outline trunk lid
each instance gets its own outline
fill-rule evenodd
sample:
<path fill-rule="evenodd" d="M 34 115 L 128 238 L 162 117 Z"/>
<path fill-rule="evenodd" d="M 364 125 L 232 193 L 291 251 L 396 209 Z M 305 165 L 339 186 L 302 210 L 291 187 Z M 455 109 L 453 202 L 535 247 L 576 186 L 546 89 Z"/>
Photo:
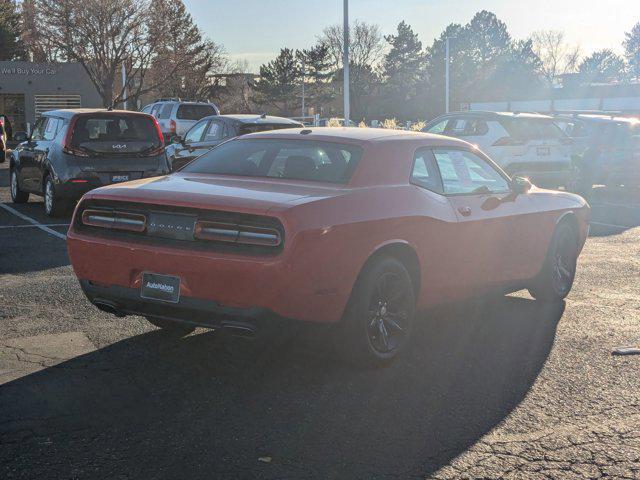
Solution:
<path fill-rule="evenodd" d="M 292 181 L 204 174 L 184 173 L 175 173 L 171 175 L 106 186 L 87 193 L 88 198 L 169 205 L 174 206 L 248 213 L 263 215 L 274 209 L 286 209 L 298 204 L 343 194 L 345 189 L 334 186 L 311 184 L 301 181 Z"/>

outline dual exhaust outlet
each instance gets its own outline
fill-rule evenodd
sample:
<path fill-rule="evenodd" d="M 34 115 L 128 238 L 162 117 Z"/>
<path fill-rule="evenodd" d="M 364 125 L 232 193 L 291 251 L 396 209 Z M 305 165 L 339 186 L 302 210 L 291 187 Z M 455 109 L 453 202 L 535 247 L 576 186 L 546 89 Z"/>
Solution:
<path fill-rule="evenodd" d="M 257 332 L 255 328 L 245 323 L 236 323 L 232 321 L 223 321 L 219 327 L 209 327 L 206 325 L 201 325 L 206 328 L 213 328 L 217 329 L 220 328 L 224 331 L 236 337 L 249 338 L 251 339 L 257 337 Z M 112 314 L 119 318 L 125 317 L 129 314 L 117 308 L 114 304 L 100 300 L 94 302 L 94 304 L 98 309 L 107 313 Z"/>

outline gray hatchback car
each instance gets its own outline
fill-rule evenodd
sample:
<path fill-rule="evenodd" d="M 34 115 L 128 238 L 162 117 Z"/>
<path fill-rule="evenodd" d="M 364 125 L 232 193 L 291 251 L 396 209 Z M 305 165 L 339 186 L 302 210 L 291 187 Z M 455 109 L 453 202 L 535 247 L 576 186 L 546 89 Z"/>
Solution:
<path fill-rule="evenodd" d="M 166 174 L 171 170 L 165 153 L 163 136 L 154 117 L 144 113 L 114 110 L 94 109 L 65 109 L 46 112 L 37 121 L 29 139 L 21 143 L 13 150 L 10 161 L 10 190 L 13 203 L 27 203 L 30 194 L 43 195 L 46 215 L 53 216 L 63 213 L 88 190 L 104 185 Z"/>

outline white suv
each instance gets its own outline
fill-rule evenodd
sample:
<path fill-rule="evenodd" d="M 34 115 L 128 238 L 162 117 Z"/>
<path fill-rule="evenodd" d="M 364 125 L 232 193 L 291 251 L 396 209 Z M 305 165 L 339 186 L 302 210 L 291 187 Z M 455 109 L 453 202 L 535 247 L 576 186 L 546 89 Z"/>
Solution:
<path fill-rule="evenodd" d="M 212 115 L 219 115 L 220 111 L 215 104 L 203 102 L 182 101 L 174 99 L 162 99 L 145 106 L 141 111 L 144 113 L 149 113 L 157 119 L 163 134 L 167 140 L 176 135 L 182 136 L 199 120 L 204 117 Z"/>
<path fill-rule="evenodd" d="M 477 146 L 488 155 L 510 175 L 526 176 L 536 183 L 545 186 L 563 186 L 569 175 L 571 165 L 572 141 L 554 122 L 553 117 L 538 114 L 502 112 L 454 112 L 453 113 L 440 116 L 428 123 L 422 131 L 459 138 Z"/>

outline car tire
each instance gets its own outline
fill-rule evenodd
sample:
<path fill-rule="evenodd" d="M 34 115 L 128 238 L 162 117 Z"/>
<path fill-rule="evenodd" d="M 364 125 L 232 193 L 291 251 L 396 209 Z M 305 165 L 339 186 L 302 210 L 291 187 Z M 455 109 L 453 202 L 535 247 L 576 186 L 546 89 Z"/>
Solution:
<path fill-rule="evenodd" d="M 68 206 L 60 197 L 56 195 L 55 186 L 51 176 L 47 175 L 44 182 L 44 206 L 46 215 L 50 217 L 58 217 L 65 213 Z"/>
<path fill-rule="evenodd" d="M 574 229 L 566 223 L 560 223 L 556 229 L 552 238 L 542 270 L 534 282 L 528 289 L 530 293 L 535 299 L 545 301 L 561 301 L 567 296 L 571 289 L 575 276 L 578 253 L 578 240 Z"/>
<path fill-rule="evenodd" d="M 186 335 L 194 331 L 195 327 L 187 324 L 176 321 L 173 321 L 161 318 L 153 317 L 145 317 L 151 324 L 165 331 L 174 333 L 178 333 L 182 335 Z"/>
<path fill-rule="evenodd" d="M 354 287 L 342 320 L 336 329 L 336 346 L 344 358 L 353 363 L 364 366 L 379 366 L 396 358 L 406 347 L 410 340 L 415 314 L 415 293 L 411 278 L 403 263 L 392 257 L 384 256 L 365 266 Z"/>
<path fill-rule="evenodd" d="M 10 190 L 12 201 L 17 204 L 24 203 L 28 202 L 29 197 L 29 193 L 21 190 L 19 186 L 18 181 L 17 173 L 14 168 L 10 168 Z"/>

